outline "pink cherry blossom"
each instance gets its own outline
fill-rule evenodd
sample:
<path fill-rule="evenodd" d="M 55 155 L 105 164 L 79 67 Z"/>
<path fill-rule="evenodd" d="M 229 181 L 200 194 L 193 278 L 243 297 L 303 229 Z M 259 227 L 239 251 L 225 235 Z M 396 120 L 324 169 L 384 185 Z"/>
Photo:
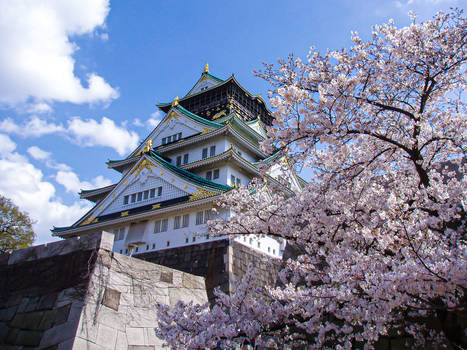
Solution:
<path fill-rule="evenodd" d="M 230 208 L 232 215 L 228 221 L 215 220 L 209 223 L 212 233 L 219 235 L 258 234 L 286 240 L 295 253 L 286 261 L 277 285 L 254 288 L 255 271 L 251 269 L 237 284 L 235 293 L 227 295 L 217 291 L 217 303 L 213 307 L 179 303 L 174 309 L 158 305 L 160 323 L 156 333 L 175 349 L 201 349 L 244 342 L 275 348 L 285 344 L 302 344 L 311 349 L 349 349 L 355 347 L 369 349 L 381 338 L 399 336 L 409 338 L 411 348 L 426 343 L 431 346 L 461 348 L 466 346 L 461 325 L 456 322 L 456 315 L 465 314 L 467 281 L 466 208 L 467 189 L 466 168 L 466 106 L 463 95 L 466 87 L 467 26 L 461 10 L 454 10 L 449 14 L 439 13 L 430 21 L 417 23 L 415 17 L 409 27 L 397 28 L 392 22 L 374 27 L 371 40 L 365 41 L 352 32 L 353 47 L 323 54 L 312 48 L 306 60 L 297 59 L 292 55 L 256 74 L 271 83 L 270 103 L 274 110 L 275 124 L 268 129 L 269 140 L 264 143 L 264 150 L 281 149 L 297 167 L 305 165 L 313 169 L 313 177 L 305 188 L 291 197 L 280 189 L 257 180 L 248 187 L 240 187 L 224 196 L 221 205 Z"/>

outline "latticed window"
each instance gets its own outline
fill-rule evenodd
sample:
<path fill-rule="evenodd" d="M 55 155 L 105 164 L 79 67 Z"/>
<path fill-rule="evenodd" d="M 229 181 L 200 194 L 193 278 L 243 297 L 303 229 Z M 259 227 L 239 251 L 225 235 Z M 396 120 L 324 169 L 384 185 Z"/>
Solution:
<path fill-rule="evenodd" d="M 184 228 L 189 226 L 189 219 L 190 215 L 189 214 L 186 214 L 184 215 L 183 216 L 182 228 L 183 226 Z"/>
<path fill-rule="evenodd" d="M 174 219 L 174 229 L 178 229 L 180 228 L 181 218 L 180 216 L 175 216 Z"/>
<path fill-rule="evenodd" d="M 202 211 L 198 212 L 197 211 L 196 218 L 196 225 L 199 225 L 204 224 L 204 212 Z"/>

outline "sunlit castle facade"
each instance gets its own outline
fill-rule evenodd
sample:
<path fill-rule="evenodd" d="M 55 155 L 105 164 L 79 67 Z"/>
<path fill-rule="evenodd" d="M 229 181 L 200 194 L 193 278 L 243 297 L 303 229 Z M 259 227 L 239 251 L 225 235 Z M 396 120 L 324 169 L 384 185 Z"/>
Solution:
<path fill-rule="evenodd" d="M 272 117 L 260 95 L 252 95 L 239 84 L 233 75 L 224 81 L 210 74 L 207 64 L 200 78 L 185 96 L 170 103 L 158 104 L 159 109 L 165 113 L 165 117 L 137 148 L 124 159 L 107 161 L 108 167 L 121 173 L 121 179 L 114 185 L 80 192 L 80 196 L 95 203 L 94 207 L 74 224 L 68 227 L 55 227 L 52 234 L 65 238 L 83 235 L 104 230 L 115 233 L 114 252 L 136 256 L 150 252 L 156 252 L 228 239 L 227 237 L 210 237 L 207 233 L 205 222 L 214 217 L 212 210 L 221 195 L 229 191 L 234 187 L 247 185 L 253 178 L 261 176 L 259 166 L 272 160 L 260 150 L 260 143 L 266 136 L 264 125 L 271 125 Z M 273 258 L 281 258 L 286 243 L 269 237 L 243 237 L 229 238 Z M 286 179 L 288 188 L 298 191 L 305 182 L 291 170 Z M 268 181 L 278 182 L 277 170 L 269 173 Z M 229 210 L 219 210 L 217 215 L 226 218 L 230 215 Z M 285 183 L 283 174 L 280 183 Z"/>

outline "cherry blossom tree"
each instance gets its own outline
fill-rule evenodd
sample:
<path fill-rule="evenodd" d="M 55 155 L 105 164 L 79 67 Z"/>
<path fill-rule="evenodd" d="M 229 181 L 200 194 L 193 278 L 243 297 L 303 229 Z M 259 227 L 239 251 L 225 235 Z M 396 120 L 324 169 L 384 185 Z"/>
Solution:
<path fill-rule="evenodd" d="M 252 288 L 255 271 L 249 271 L 238 284 L 235 294 L 228 296 L 217 290 L 218 301 L 212 307 L 179 303 L 174 309 L 158 304 L 160 323 L 156 332 L 174 349 L 200 349 L 243 342 L 276 348 L 284 344 L 301 345 L 311 349 L 372 348 L 376 342 L 402 337 L 414 348 L 423 344 L 438 347 L 466 348 L 466 340 L 460 319 L 465 319 L 467 278 L 466 211 L 467 185 L 466 176 L 466 108 L 462 94 L 466 86 L 467 25 L 461 10 L 454 10 L 447 14 L 439 13 L 431 20 L 419 24 L 413 15 L 411 25 L 398 29 L 392 22 L 374 27 L 371 40 L 365 41 L 352 32 L 353 47 L 322 54 L 313 48 L 305 61 L 291 56 L 279 62 L 278 66 L 268 65 L 256 75 L 271 82 L 270 102 L 274 110 L 274 124 L 268 131 L 270 138 L 262 144 L 265 151 L 280 150 L 298 165 L 308 166 L 315 172 L 308 186 L 291 198 L 261 181 L 253 182 L 254 188 L 241 187 L 224 196 L 222 206 L 229 207 L 233 215 L 229 221 L 214 220 L 209 223 L 212 234 L 225 235 L 254 234 L 285 238 L 297 254 L 285 262 L 277 285 Z"/>

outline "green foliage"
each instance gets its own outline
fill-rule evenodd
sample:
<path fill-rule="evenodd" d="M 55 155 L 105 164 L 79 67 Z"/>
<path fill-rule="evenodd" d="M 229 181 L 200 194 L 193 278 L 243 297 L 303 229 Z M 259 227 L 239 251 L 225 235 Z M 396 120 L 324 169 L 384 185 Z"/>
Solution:
<path fill-rule="evenodd" d="M 35 238 L 35 234 L 32 228 L 32 220 L 28 217 L 27 213 L 21 212 L 17 206 L 9 199 L 1 195 L 0 196 L 0 254 L 10 252 L 13 250 L 31 246 Z"/>

